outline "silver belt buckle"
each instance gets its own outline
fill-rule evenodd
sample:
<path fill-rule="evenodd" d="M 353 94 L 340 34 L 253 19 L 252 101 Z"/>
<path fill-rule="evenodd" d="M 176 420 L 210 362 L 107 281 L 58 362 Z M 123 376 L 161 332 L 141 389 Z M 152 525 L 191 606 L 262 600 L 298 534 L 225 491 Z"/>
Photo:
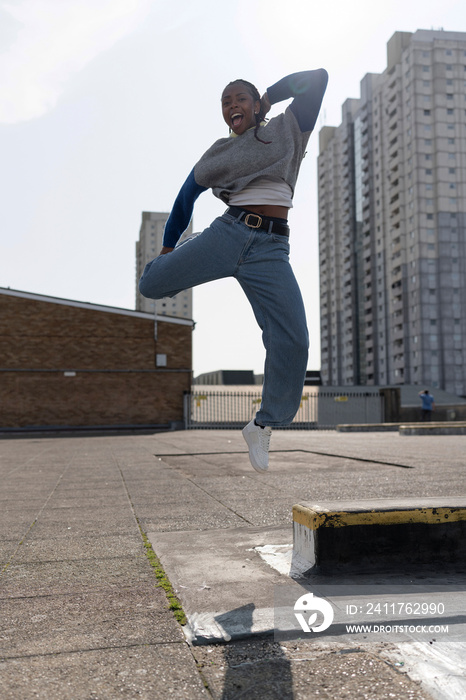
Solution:
<path fill-rule="evenodd" d="M 259 229 L 262 225 L 262 219 L 263 218 L 258 215 L 253 213 L 248 213 L 244 219 L 244 223 L 249 227 L 255 229 Z M 257 224 L 253 224 L 249 223 L 249 219 L 251 216 L 256 218 L 257 220 Z"/>

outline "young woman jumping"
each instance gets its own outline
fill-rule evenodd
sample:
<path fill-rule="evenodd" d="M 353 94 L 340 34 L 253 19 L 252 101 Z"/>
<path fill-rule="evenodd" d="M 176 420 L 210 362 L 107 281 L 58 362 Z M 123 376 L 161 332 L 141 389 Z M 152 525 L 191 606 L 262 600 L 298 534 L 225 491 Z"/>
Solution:
<path fill-rule="evenodd" d="M 230 136 L 216 141 L 197 162 L 178 194 L 164 230 L 163 247 L 159 256 L 147 264 L 139 283 L 140 292 L 146 297 L 156 299 L 173 296 L 184 290 L 209 281 L 231 276 L 236 278 L 247 296 L 261 330 L 266 353 L 261 407 L 254 418 L 243 430 L 252 466 L 261 473 L 268 469 L 268 454 L 272 427 L 290 425 L 300 405 L 308 357 L 308 334 L 302 296 L 289 262 L 289 228 L 287 222 L 299 170 L 310 134 L 314 128 L 329 77 L 324 69 L 293 73 L 269 87 L 262 97 L 252 83 L 239 79 L 226 86 L 221 99 L 223 117 L 230 130 Z M 208 188 L 228 206 L 228 210 L 201 233 L 195 234 L 177 245 L 178 240 L 189 225 L 196 199 Z M 284 112 L 266 122 L 264 118 L 273 104 L 289 98 L 294 99 Z"/>

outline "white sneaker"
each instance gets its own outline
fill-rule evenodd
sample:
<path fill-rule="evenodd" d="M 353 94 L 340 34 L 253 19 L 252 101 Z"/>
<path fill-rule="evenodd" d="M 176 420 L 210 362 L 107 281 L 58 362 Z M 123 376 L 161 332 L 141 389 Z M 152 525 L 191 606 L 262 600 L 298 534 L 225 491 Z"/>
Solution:
<path fill-rule="evenodd" d="M 255 424 L 253 419 L 242 431 L 243 436 L 249 448 L 249 456 L 251 464 L 256 471 L 261 472 L 267 471 L 269 465 L 268 454 L 272 431 L 271 427 L 267 426 L 263 428 Z"/>

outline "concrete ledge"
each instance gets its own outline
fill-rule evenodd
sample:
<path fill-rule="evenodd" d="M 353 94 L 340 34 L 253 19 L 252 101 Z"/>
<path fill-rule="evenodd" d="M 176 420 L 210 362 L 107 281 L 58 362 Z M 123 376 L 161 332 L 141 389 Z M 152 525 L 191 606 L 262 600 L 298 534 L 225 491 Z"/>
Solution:
<path fill-rule="evenodd" d="M 400 423 L 375 423 L 373 424 L 341 424 L 336 426 L 336 432 L 376 432 L 399 431 Z"/>
<path fill-rule="evenodd" d="M 336 426 L 336 432 L 381 432 L 398 431 L 400 435 L 466 435 L 466 422 L 460 421 L 453 421 L 451 422 L 444 421 L 440 422 L 396 423 L 353 424 L 341 424 Z"/>
<path fill-rule="evenodd" d="M 331 502 L 317 505 L 306 503 L 293 506 L 293 556 L 308 563 L 310 569 L 320 570 L 326 573 L 341 569 L 349 569 L 360 572 L 374 570 L 401 571 L 414 566 L 443 564 L 464 565 L 466 558 L 466 499 L 393 499 L 355 502 Z"/>
<path fill-rule="evenodd" d="M 466 422 L 430 422 L 420 423 L 404 424 L 399 426 L 399 434 L 408 436 L 417 435 L 466 435 Z"/>

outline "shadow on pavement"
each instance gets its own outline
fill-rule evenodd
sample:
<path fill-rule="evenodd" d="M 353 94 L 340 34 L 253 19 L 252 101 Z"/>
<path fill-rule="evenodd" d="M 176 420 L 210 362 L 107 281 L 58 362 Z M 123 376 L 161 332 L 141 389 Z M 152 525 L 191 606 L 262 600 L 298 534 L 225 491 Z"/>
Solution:
<path fill-rule="evenodd" d="M 281 700 L 292 700 L 293 695 L 291 665 L 284 653 L 279 643 L 275 643 L 269 638 L 251 640 L 241 639 L 223 647 L 224 661 L 224 676 L 221 700 L 231 700 L 241 698 L 252 700 L 276 699 Z M 215 618 L 222 628 L 232 634 L 242 634 L 246 637 L 252 635 L 254 604 L 250 603 Z M 236 621 L 239 626 L 237 630 L 233 627 L 232 620 Z"/>

